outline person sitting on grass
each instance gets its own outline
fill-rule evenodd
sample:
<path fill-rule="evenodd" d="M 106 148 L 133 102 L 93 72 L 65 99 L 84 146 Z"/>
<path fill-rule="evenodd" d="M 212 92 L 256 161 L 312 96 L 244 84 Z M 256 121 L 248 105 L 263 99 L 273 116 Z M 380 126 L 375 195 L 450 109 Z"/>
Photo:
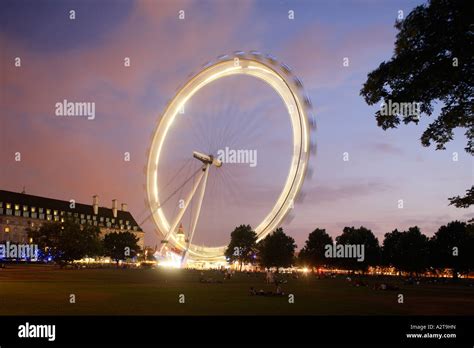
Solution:
<path fill-rule="evenodd" d="M 282 290 L 280 286 L 278 284 L 276 291 L 276 292 L 269 291 L 265 291 L 262 289 L 261 289 L 257 291 L 252 287 L 250 287 L 249 292 L 250 295 L 253 296 L 266 296 L 270 297 L 277 296 L 284 296 L 286 295 Z"/>

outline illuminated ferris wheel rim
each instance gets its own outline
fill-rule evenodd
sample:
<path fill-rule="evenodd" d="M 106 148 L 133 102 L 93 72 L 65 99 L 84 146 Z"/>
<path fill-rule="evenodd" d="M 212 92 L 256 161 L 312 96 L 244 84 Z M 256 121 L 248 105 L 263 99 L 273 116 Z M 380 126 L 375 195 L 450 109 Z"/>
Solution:
<path fill-rule="evenodd" d="M 213 260 L 222 259 L 227 246 L 215 247 L 198 246 L 193 244 L 186 246 L 176 237 L 175 231 L 170 231 L 171 227 L 160 204 L 158 181 L 159 162 L 164 142 L 173 122 L 188 100 L 203 87 L 221 78 L 234 75 L 249 75 L 262 80 L 272 87 L 281 97 L 287 109 L 291 121 L 293 132 L 293 153 L 289 173 L 282 191 L 274 206 L 268 214 L 254 229 L 259 241 L 276 229 L 293 206 L 296 197 L 303 183 L 308 163 L 310 152 L 310 124 L 308 114 L 311 104 L 308 98 L 303 95 L 301 81 L 292 75 L 291 71 L 286 65 L 277 63 L 273 58 L 254 54 L 246 55 L 241 52 L 231 56 L 223 56 L 216 62 L 206 64 L 202 70 L 191 78 L 177 93 L 167 106 L 154 133 L 148 158 L 146 186 L 148 199 L 153 219 L 161 234 L 169 237 L 168 242 L 181 250 L 187 250 L 192 259 L 205 260 Z"/>

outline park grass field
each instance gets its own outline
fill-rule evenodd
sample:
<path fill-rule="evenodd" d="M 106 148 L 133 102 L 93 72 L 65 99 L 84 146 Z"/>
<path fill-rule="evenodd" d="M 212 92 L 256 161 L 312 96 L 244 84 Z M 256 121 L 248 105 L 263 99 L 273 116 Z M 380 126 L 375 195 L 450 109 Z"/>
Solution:
<path fill-rule="evenodd" d="M 474 286 L 468 286 L 466 282 L 438 284 L 403 285 L 402 279 L 366 277 L 362 280 L 369 284 L 385 282 L 398 286 L 401 290 L 389 291 L 375 290 L 370 286 L 354 287 L 342 275 L 337 278 L 319 279 L 312 275 L 302 275 L 297 280 L 288 275 L 282 277 L 288 281 L 283 286 L 283 291 L 294 295 L 294 303 L 289 303 L 288 297 L 249 296 L 249 287 L 275 291 L 275 286 L 265 284 L 264 274 L 253 274 L 237 273 L 231 280 L 223 280 L 222 273 L 215 271 L 205 271 L 205 277 L 223 281 L 223 283 L 199 283 L 200 271 L 172 269 L 99 269 L 61 270 L 53 266 L 35 265 L 20 266 L 13 265 L 0 270 L 0 315 L 472 315 L 474 311 Z M 76 304 L 69 303 L 70 293 L 76 296 Z M 404 304 L 399 304 L 397 300 L 400 293 L 404 295 Z M 178 303 L 180 293 L 185 295 L 185 303 Z"/>

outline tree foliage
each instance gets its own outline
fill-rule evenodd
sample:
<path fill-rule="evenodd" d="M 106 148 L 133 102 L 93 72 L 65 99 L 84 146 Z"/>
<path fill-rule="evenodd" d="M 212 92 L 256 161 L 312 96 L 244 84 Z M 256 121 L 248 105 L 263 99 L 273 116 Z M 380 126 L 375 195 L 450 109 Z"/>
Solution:
<path fill-rule="evenodd" d="M 358 228 L 352 227 L 345 227 L 342 234 L 336 238 L 336 243 L 339 244 L 364 245 L 364 251 L 365 253 L 363 261 L 358 261 L 354 258 L 346 258 L 338 260 L 335 262 L 348 269 L 366 271 L 369 266 L 377 265 L 380 259 L 380 250 L 379 243 L 372 231 L 362 226 Z"/>
<path fill-rule="evenodd" d="M 367 80 L 363 86 L 361 94 L 370 106 L 382 102 L 419 102 L 421 113 L 432 116 L 436 102 L 441 102 L 441 112 L 422 134 L 421 139 L 422 146 L 430 146 L 433 142 L 438 150 L 445 149 L 445 145 L 453 139 L 454 128 L 464 128 L 467 139 L 466 151 L 472 155 L 474 151 L 474 36 L 472 21 L 474 14 L 474 7 L 470 1 L 446 0 L 432 0 L 413 9 L 406 19 L 396 22 L 395 26 L 398 31 L 395 43 L 394 56 L 388 61 L 382 62 L 378 68 L 368 74 Z M 407 114 L 383 115 L 379 109 L 375 115 L 379 127 L 384 129 L 395 128 L 402 122 L 406 124 L 413 122 L 418 123 L 419 115 Z M 461 207 L 472 205 L 474 198 L 474 185 L 464 198 L 453 197 L 451 203 Z"/>
<path fill-rule="evenodd" d="M 133 233 L 127 231 L 125 232 L 117 232 L 109 233 L 104 237 L 103 242 L 103 247 L 104 255 L 109 257 L 117 262 L 129 258 L 133 257 L 139 252 L 140 248 L 137 244 L 139 240 Z"/>
<path fill-rule="evenodd" d="M 257 235 L 256 234 L 249 225 L 240 225 L 234 229 L 234 230 L 231 234 L 231 240 L 225 252 L 226 258 L 231 262 L 238 261 L 240 265 L 240 269 L 244 263 L 252 263 L 254 259 L 256 248 Z"/>
<path fill-rule="evenodd" d="M 293 238 L 285 234 L 282 228 L 278 228 L 257 244 L 259 262 L 263 267 L 268 268 L 276 267 L 277 269 L 283 267 L 289 267 L 293 265 L 296 246 Z"/>
<path fill-rule="evenodd" d="M 451 268 L 453 272 L 453 277 L 456 278 L 459 273 L 465 273 L 474 269 L 474 225 L 458 221 L 454 221 L 442 226 L 441 226 L 431 239 L 431 262 L 433 266 L 440 268 Z"/>
<path fill-rule="evenodd" d="M 312 267 L 318 267 L 329 263 L 329 260 L 325 256 L 325 246 L 329 244 L 333 244 L 332 237 L 328 235 L 325 229 L 321 229 L 317 228 L 312 232 L 309 235 L 304 247 L 302 249 L 299 254 L 299 258 L 303 264 L 308 265 Z"/>
<path fill-rule="evenodd" d="M 414 226 L 403 232 L 400 235 L 398 247 L 398 255 L 396 259 L 396 263 L 394 265 L 397 269 L 411 273 L 419 273 L 425 271 L 428 266 L 429 256 L 429 239 L 423 234 L 417 226 Z"/>
<path fill-rule="evenodd" d="M 89 225 L 82 226 L 71 220 L 67 220 L 63 223 L 59 222 L 46 222 L 39 228 L 34 230 L 30 229 L 28 233 L 29 238 L 32 238 L 34 243 L 37 244 L 45 258 L 51 256 L 55 262 L 62 264 L 81 259 L 87 256 L 92 257 L 100 254 L 100 241 L 99 237 L 100 231 L 98 227 Z"/>

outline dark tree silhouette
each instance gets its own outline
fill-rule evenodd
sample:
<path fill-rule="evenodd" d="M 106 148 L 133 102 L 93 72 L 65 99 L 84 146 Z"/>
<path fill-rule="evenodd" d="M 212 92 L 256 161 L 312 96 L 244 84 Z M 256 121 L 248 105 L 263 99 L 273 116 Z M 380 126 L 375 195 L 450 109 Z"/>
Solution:
<path fill-rule="evenodd" d="M 289 267 L 293 264 L 296 245 L 293 238 L 285 234 L 282 228 L 277 228 L 277 229 L 257 244 L 258 252 L 258 258 L 261 265 L 266 268 L 276 267 L 278 271 L 282 267 Z"/>
<path fill-rule="evenodd" d="M 331 260 L 325 257 L 325 246 L 329 244 L 333 244 L 333 240 L 327 233 L 325 229 L 321 229 L 317 228 L 312 232 L 309 235 L 304 247 L 302 249 L 299 254 L 299 258 L 302 263 L 308 265 L 312 267 L 318 267 L 330 263 Z"/>
<path fill-rule="evenodd" d="M 371 105 L 381 102 L 419 102 L 421 112 L 429 116 L 434 112 L 434 103 L 441 102 L 441 113 L 428 127 L 421 136 L 422 146 L 429 146 L 434 142 L 438 150 L 445 149 L 446 143 L 453 139 L 453 129 L 464 128 L 467 139 L 466 151 L 472 155 L 474 151 L 474 39 L 472 19 L 474 15 L 474 7 L 470 1 L 446 0 L 433 0 L 428 3 L 416 7 L 404 20 L 396 22 L 395 26 L 399 31 L 396 37 L 394 55 L 388 62 L 382 62 L 377 69 L 369 73 L 361 93 L 367 103 Z M 413 122 L 418 123 L 418 115 L 408 114 L 383 115 L 380 110 L 375 113 L 378 126 L 384 129 L 397 128 L 401 121 L 405 124 Z M 474 196 L 474 185 L 463 199 L 454 197 L 451 202 L 457 206 L 465 207 L 473 204 Z"/>
<path fill-rule="evenodd" d="M 425 271 L 428 266 L 429 256 L 429 239 L 423 234 L 417 226 L 409 227 L 408 231 L 401 232 L 399 238 L 396 253 L 394 266 L 399 270 L 405 271 L 411 274 L 415 273 L 416 274 Z"/>
<path fill-rule="evenodd" d="M 54 261 L 62 266 L 74 260 L 78 260 L 87 256 L 92 257 L 100 254 L 100 230 L 97 226 L 85 225 L 83 226 L 71 220 L 67 220 L 63 223 L 59 222 L 45 222 L 39 229 L 27 231 L 29 238 L 32 238 L 34 243 L 38 245 L 43 255 L 52 257 Z"/>
<path fill-rule="evenodd" d="M 357 261 L 357 259 L 353 258 L 336 259 L 336 263 L 339 264 L 347 269 L 354 270 L 359 270 L 366 272 L 369 266 L 374 266 L 378 264 L 380 260 L 380 252 L 381 254 L 379 243 L 372 231 L 362 226 L 360 228 L 350 227 L 345 227 L 342 234 L 336 238 L 336 243 L 339 244 L 364 245 L 364 261 Z"/>
<path fill-rule="evenodd" d="M 234 229 L 234 230 L 231 234 L 231 240 L 225 252 L 226 258 L 231 262 L 238 261 L 241 269 L 244 262 L 251 263 L 254 261 L 254 257 L 256 252 L 256 246 L 257 236 L 256 234 L 249 225 L 240 225 Z"/>
<path fill-rule="evenodd" d="M 395 267 L 400 264 L 401 251 L 400 248 L 402 233 L 396 229 L 394 231 L 385 234 L 383 243 L 382 252 L 382 264 L 386 266 L 391 266 Z"/>
<path fill-rule="evenodd" d="M 474 205 L 474 186 L 472 187 L 466 191 L 466 195 L 463 197 L 458 196 L 450 198 L 450 205 L 453 205 L 459 208 L 468 208 L 469 206 Z"/>
<path fill-rule="evenodd" d="M 118 263 L 120 260 L 124 260 L 135 256 L 139 252 L 140 248 L 137 243 L 139 239 L 132 233 L 125 231 L 127 232 L 119 232 L 109 233 L 104 237 L 103 242 L 103 247 L 104 255 L 109 257 Z"/>
<path fill-rule="evenodd" d="M 453 278 L 457 278 L 459 273 L 464 273 L 474 269 L 474 231 L 473 224 L 469 225 L 463 222 L 457 221 L 453 221 L 439 228 L 430 241 L 431 245 L 431 264 L 438 268 L 451 268 Z"/>

